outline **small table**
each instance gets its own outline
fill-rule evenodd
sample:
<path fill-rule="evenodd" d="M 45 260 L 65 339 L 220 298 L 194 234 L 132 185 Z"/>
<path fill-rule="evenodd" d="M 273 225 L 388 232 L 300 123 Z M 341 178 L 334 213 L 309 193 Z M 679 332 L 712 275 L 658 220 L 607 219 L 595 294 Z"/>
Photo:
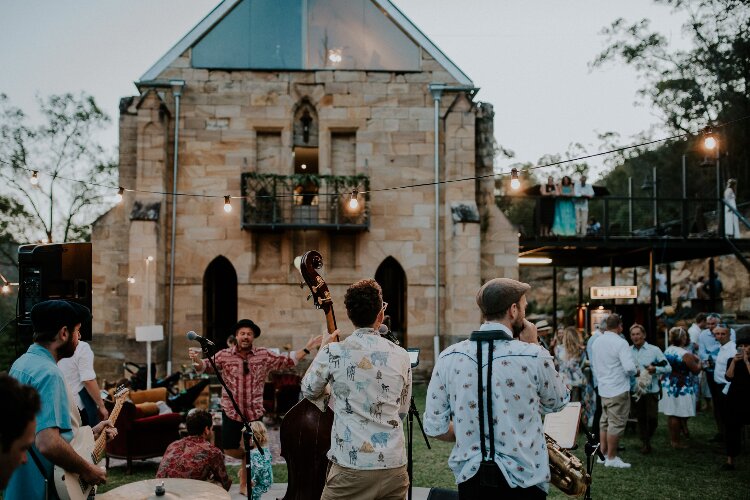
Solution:
<path fill-rule="evenodd" d="M 190 479 L 164 478 L 156 478 L 123 485 L 105 493 L 97 494 L 97 499 L 104 500 L 171 500 L 180 499 L 207 500 L 231 500 L 230 494 L 220 486 L 209 482 Z M 163 483 L 166 491 L 163 496 L 156 496 L 155 488 Z"/>

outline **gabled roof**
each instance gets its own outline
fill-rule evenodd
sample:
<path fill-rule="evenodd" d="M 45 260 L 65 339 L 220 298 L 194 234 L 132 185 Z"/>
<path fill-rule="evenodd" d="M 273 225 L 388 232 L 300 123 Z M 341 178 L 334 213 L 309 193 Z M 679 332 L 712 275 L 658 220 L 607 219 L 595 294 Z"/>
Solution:
<path fill-rule="evenodd" d="M 165 70 L 182 54 L 194 45 L 207 33 L 242 0 L 224 0 L 218 5 L 150 68 L 141 77 L 139 82 L 147 82 L 155 80 Z M 395 23 L 410 37 L 451 74 L 460 84 L 473 86 L 471 79 L 460 69 L 415 25 L 389 0 L 371 0 L 386 12 Z"/>

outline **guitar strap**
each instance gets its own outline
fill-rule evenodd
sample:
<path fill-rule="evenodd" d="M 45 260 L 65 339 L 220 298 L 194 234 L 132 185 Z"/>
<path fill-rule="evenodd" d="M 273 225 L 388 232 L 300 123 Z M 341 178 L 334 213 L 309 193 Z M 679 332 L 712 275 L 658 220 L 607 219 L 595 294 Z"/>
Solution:
<path fill-rule="evenodd" d="M 490 331 L 473 331 L 469 340 L 477 342 L 478 388 L 478 405 L 480 436 L 480 442 L 482 457 L 479 470 L 479 476 L 480 486 L 494 488 L 499 488 L 501 473 L 495 459 L 494 423 L 492 405 L 492 380 L 493 362 L 494 340 L 505 341 L 512 340 L 511 336 L 500 330 Z M 488 342 L 488 367 L 486 397 L 483 392 L 483 367 L 482 342 Z M 487 400 L 487 418 L 489 430 L 488 436 L 485 435 L 484 422 L 484 402 L 485 396 Z M 488 456 L 485 441 L 486 437 L 489 437 L 489 454 Z"/>
<path fill-rule="evenodd" d="M 45 485 L 45 492 L 44 496 L 45 500 L 51 499 L 50 490 L 49 491 L 50 484 L 54 485 L 54 484 L 47 475 L 47 473 L 39 457 L 31 446 L 28 450 L 34 462 L 38 468 L 41 474 L 44 479 Z"/>

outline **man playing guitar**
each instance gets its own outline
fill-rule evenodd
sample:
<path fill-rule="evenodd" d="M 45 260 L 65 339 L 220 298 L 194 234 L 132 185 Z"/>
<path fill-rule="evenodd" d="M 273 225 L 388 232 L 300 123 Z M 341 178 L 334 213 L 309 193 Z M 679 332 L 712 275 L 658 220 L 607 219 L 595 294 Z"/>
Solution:
<path fill-rule="evenodd" d="M 87 483 L 97 485 L 106 482 L 106 472 L 78 455 L 69 443 L 80 426 L 80 415 L 65 384 L 62 373 L 56 364 L 59 360 L 73 355 L 79 341 L 81 324 L 90 318 L 90 311 L 81 305 L 61 300 L 49 300 L 36 304 L 30 312 L 34 332 L 34 342 L 29 348 L 12 366 L 9 374 L 24 384 L 34 387 L 39 393 L 42 403 L 37 419 L 35 442 L 29 451 L 31 459 L 17 469 L 11 478 L 4 494 L 5 500 L 59 498 L 52 486 L 52 475 L 54 464 L 77 474 Z M 116 431 L 106 419 L 92 429 L 96 438 L 103 430 L 110 438 L 116 435 Z"/>

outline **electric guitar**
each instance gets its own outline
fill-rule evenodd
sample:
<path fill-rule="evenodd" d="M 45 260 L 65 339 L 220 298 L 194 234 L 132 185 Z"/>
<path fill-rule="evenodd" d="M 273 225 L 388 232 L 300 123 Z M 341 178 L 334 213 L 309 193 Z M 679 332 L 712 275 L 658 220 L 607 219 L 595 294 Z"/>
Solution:
<path fill-rule="evenodd" d="M 53 475 L 56 490 L 61 500 L 86 500 L 90 496 L 94 496 L 96 486 L 89 484 L 82 479 L 79 474 L 65 470 L 55 465 Z M 106 446 L 106 432 L 102 432 L 95 442 L 91 427 L 82 425 L 74 436 L 70 444 L 79 456 L 95 465 L 102 459 Z M 108 419 L 115 425 L 117 418 L 129 392 L 128 388 L 120 387 L 115 394 L 115 405 Z"/>

